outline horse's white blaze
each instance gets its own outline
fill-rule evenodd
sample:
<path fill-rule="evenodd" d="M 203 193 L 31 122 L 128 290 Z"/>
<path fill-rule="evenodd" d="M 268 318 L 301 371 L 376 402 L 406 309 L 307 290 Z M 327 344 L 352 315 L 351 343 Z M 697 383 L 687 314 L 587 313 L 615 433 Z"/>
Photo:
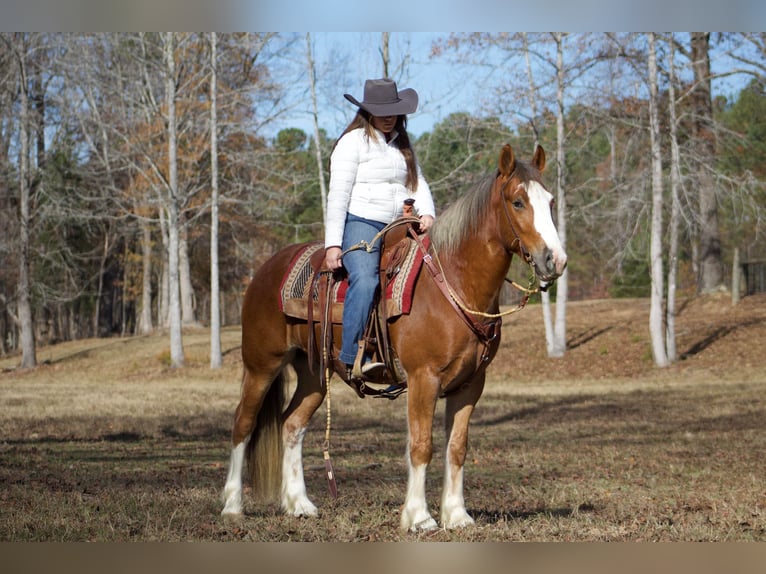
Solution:
<path fill-rule="evenodd" d="M 553 254 L 553 259 L 558 273 L 562 272 L 567 257 L 562 245 L 551 214 L 550 203 L 553 196 L 539 182 L 528 182 L 526 191 L 532 207 L 534 211 L 534 224 L 535 228 Z"/>
<path fill-rule="evenodd" d="M 305 483 L 302 462 L 302 446 L 306 428 L 301 428 L 291 436 L 285 436 L 284 448 L 282 464 L 281 507 L 285 513 L 295 516 L 316 516 L 318 512 L 317 507 L 308 499 Z"/>
<path fill-rule="evenodd" d="M 463 492 L 463 484 L 464 470 L 462 466 L 456 468 L 451 465 L 450 461 L 449 450 L 447 449 L 443 490 L 441 509 L 441 520 L 443 528 L 448 529 L 458 528 L 473 525 L 474 521 L 468 514 L 465 508 Z"/>
<path fill-rule="evenodd" d="M 223 515 L 230 514 L 242 514 L 242 476 L 245 454 L 245 449 L 248 438 L 246 440 L 232 448 L 228 473 L 223 493 L 224 503 Z"/>
<path fill-rule="evenodd" d="M 437 523 L 430 514 L 427 507 L 425 488 L 427 464 L 413 466 L 408 454 L 408 483 L 407 492 L 404 505 L 401 516 L 401 528 L 404 530 L 416 531 L 417 530 L 431 530 L 438 527 Z"/>

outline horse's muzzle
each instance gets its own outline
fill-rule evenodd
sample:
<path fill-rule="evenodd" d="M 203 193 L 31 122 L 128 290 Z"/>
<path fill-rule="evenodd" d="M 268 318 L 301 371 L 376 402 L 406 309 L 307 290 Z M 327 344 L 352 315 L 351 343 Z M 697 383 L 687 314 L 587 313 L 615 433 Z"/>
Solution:
<path fill-rule="evenodd" d="M 532 256 L 536 272 L 540 280 L 549 283 L 554 281 L 563 274 L 567 264 L 567 258 L 566 253 L 562 250 L 554 250 L 546 248 L 537 256 Z"/>

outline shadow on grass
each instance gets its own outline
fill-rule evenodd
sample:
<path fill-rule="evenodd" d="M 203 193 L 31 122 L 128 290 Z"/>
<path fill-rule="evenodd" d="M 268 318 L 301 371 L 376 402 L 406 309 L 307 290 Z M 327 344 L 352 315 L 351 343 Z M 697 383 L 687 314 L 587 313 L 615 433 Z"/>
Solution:
<path fill-rule="evenodd" d="M 127 345 L 136 339 L 152 337 L 150 335 L 137 335 L 130 338 L 114 338 L 105 343 L 101 342 L 88 348 L 61 356 L 55 359 L 52 359 L 41 361 L 41 364 L 52 365 L 63 363 L 75 359 L 79 359 L 89 357 L 92 352 L 120 345 Z M 98 339 L 98 341 L 103 341 L 103 339 Z"/>
<path fill-rule="evenodd" d="M 567 340 L 567 348 L 571 350 L 581 346 L 612 330 L 614 326 L 608 326 L 600 329 L 593 327 L 577 334 Z"/>
<path fill-rule="evenodd" d="M 570 518 L 576 514 L 583 513 L 593 512 L 597 509 L 591 504 L 586 503 L 573 508 L 562 507 L 556 508 L 551 508 L 539 507 L 528 510 L 503 510 L 475 509 L 469 510 L 469 513 L 475 520 L 485 522 L 489 524 L 495 524 L 501 522 L 524 521 L 537 517 L 554 518 Z"/>
<path fill-rule="evenodd" d="M 700 353 L 717 341 L 742 328 L 750 327 L 764 322 L 763 319 L 753 319 L 732 325 L 726 325 L 719 327 L 702 339 L 696 342 L 689 347 L 687 351 L 683 352 L 680 356 L 681 360 L 691 357 Z"/>

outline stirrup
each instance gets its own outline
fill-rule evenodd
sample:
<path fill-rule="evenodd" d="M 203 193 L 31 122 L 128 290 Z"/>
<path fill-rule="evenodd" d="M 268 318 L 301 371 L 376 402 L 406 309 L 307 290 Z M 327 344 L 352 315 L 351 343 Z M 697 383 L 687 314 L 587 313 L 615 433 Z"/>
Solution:
<path fill-rule="evenodd" d="M 407 391 L 407 385 L 404 383 L 394 383 L 386 388 L 381 390 L 376 394 L 375 393 L 374 398 L 385 398 L 391 400 L 398 398 L 402 394 Z"/>
<path fill-rule="evenodd" d="M 366 351 L 366 344 L 364 338 L 358 342 L 358 349 L 350 374 L 354 379 L 371 382 L 383 382 L 387 371 L 386 365 L 381 362 L 375 362 L 369 361 L 363 364 Z"/>

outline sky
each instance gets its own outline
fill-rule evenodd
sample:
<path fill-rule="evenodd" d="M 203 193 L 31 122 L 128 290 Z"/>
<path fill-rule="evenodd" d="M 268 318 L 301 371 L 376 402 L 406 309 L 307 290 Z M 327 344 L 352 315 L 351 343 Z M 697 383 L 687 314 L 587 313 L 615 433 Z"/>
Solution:
<path fill-rule="evenodd" d="M 501 74 L 508 74 L 507 56 L 485 50 L 481 51 L 482 65 L 456 64 L 454 58 L 447 55 L 431 57 L 432 46 L 449 38 L 450 32 L 391 32 L 390 37 L 390 61 L 393 68 L 407 56 L 407 64 L 403 71 L 394 70 L 390 75 L 397 80 L 398 88 L 414 88 L 419 94 L 419 109 L 408 117 L 408 131 L 418 138 L 454 112 L 467 112 L 477 116 L 483 115 L 482 110 L 492 110 L 497 107 L 492 90 L 503 80 Z M 316 64 L 319 95 L 319 124 L 331 138 L 339 134 L 355 113 L 356 107 L 343 98 L 343 93 L 349 93 L 359 100 L 363 99 L 364 79 L 382 77 L 382 61 L 380 50 L 382 36 L 380 32 L 310 32 L 313 55 Z M 308 84 L 305 67 L 305 33 L 300 35 L 299 49 L 295 56 L 300 77 L 296 82 L 296 70 L 288 72 L 293 74 L 290 79 L 282 78 L 281 85 L 292 85 L 295 98 L 303 97 L 305 103 L 280 118 L 261 132 L 270 137 L 286 127 L 297 127 L 309 134 L 313 133 L 313 117 L 307 96 Z M 740 75 L 713 80 L 714 95 L 735 96 L 750 78 Z M 734 65 L 714 57 L 713 73 Z M 538 80 L 549 73 L 536 71 L 535 76 Z M 502 105 L 513 110 L 513 102 L 505 101 Z M 576 97 L 570 89 L 570 97 Z"/>
<path fill-rule="evenodd" d="M 429 59 L 432 40 L 447 37 L 450 32 L 489 31 L 563 31 L 567 32 L 640 31 L 766 31 L 766 0 L 386 0 L 382 2 L 356 2 L 329 0 L 5 0 L 0 7 L 0 31 L 217 31 L 221 32 L 244 31 L 312 32 L 319 61 L 330 61 L 324 77 L 333 72 L 332 57 L 342 61 L 334 84 L 322 95 L 320 125 L 331 135 L 346 124 L 354 110 L 341 96 L 348 92 L 361 100 L 365 78 L 380 76 L 380 59 L 376 52 L 381 30 L 392 30 L 392 61 L 397 62 L 397 50 L 406 50 L 413 55 L 407 73 L 402 76 L 399 87 L 414 87 L 421 97 L 418 111 L 409 118 L 409 131 L 418 137 L 453 111 L 476 111 L 480 100 L 488 95 L 482 90 L 481 71 L 472 68 L 471 75 L 445 58 Z M 283 127 L 299 127 L 309 133 L 313 128 L 307 108 L 295 111 Z M 405 39 L 411 43 L 405 47 L 398 44 Z"/>
<path fill-rule="evenodd" d="M 327 32 L 396 30 L 401 31 L 509 31 L 687 31 L 692 29 L 726 31 L 766 31 L 766 2 L 759 0 L 550 0 L 543 1 L 515 0 L 387 0 L 380 2 L 333 0 L 4 0 L 0 9 L 0 31 L 323 31 Z"/>
<path fill-rule="evenodd" d="M 432 130 L 433 126 L 454 111 L 474 111 L 477 107 L 476 94 L 480 87 L 464 82 L 469 72 L 443 58 L 430 58 L 432 43 L 446 37 L 448 33 L 407 32 L 390 34 L 390 58 L 393 66 L 402 61 L 404 55 L 410 56 L 404 72 L 389 73 L 397 82 L 398 89 L 413 88 L 419 93 L 418 111 L 408 117 L 408 131 L 416 136 Z M 311 37 L 320 85 L 319 123 L 331 136 L 347 125 L 357 108 L 342 96 L 347 92 L 359 100 L 363 99 L 364 80 L 383 76 L 382 59 L 379 53 L 381 33 L 344 32 L 340 33 L 312 32 Z M 298 127 L 308 132 L 314 132 L 310 109 L 302 108 L 280 120 L 280 124 L 290 123 L 290 127 Z"/>

